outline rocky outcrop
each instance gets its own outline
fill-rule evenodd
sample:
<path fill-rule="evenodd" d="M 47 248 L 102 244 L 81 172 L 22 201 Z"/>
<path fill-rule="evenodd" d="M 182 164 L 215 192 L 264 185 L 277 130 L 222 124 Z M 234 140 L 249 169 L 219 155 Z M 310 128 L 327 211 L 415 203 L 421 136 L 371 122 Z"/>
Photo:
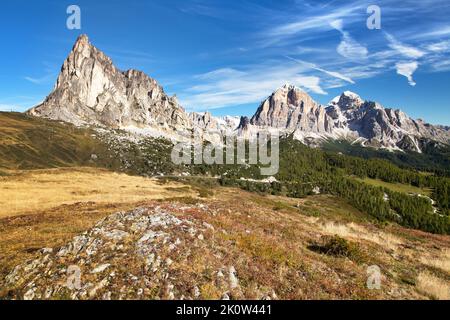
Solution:
<path fill-rule="evenodd" d="M 42 249 L 36 259 L 17 266 L 6 276 L 4 285 L 16 289 L 16 299 L 32 300 L 71 299 L 77 300 L 98 299 L 104 300 L 153 299 L 178 300 L 207 298 L 205 291 L 198 289 L 214 283 L 213 289 L 224 297 L 243 298 L 236 269 L 233 265 L 225 266 L 219 257 L 224 253 L 212 245 L 214 241 L 214 226 L 191 217 L 197 213 L 206 214 L 210 209 L 202 204 L 188 206 L 175 203 L 169 204 L 153 204 L 126 212 L 116 213 L 98 222 L 93 228 L 77 236 L 63 247 Z M 196 268 L 210 268 L 210 278 L 199 277 L 192 263 L 206 253 L 212 263 L 207 265 L 195 265 Z"/>
<path fill-rule="evenodd" d="M 240 117 L 234 117 L 228 116 L 220 118 L 221 117 L 214 117 L 211 113 L 207 112 L 201 113 L 193 112 L 189 114 L 189 119 L 192 123 L 194 127 L 206 131 L 211 131 L 227 133 L 233 133 L 239 127 Z"/>
<path fill-rule="evenodd" d="M 22 300 L 57 300 L 61 299 L 82 300 L 190 300 L 215 298 L 224 300 L 249 298 L 260 299 L 277 299 L 274 290 L 263 283 L 259 284 L 253 283 L 251 291 L 243 291 L 241 276 L 244 266 L 248 266 L 237 257 L 245 257 L 243 252 L 229 248 L 223 238 L 226 233 L 225 229 L 217 229 L 203 219 L 223 213 L 215 208 L 203 203 L 191 204 L 175 202 L 151 202 L 143 206 L 127 212 L 118 212 L 103 219 L 90 229 L 74 237 L 71 241 L 60 247 L 41 249 L 33 259 L 16 266 L 4 279 L 0 279 L 1 288 L 8 288 L 10 298 Z"/>

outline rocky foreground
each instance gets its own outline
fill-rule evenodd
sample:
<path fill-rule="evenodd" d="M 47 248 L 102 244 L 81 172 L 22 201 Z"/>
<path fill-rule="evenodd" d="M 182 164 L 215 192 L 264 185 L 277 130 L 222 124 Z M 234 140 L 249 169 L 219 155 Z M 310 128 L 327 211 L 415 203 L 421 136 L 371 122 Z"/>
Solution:
<path fill-rule="evenodd" d="M 72 242 L 56 250 L 50 248 L 42 249 L 38 258 L 26 264 L 18 266 L 6 278 L 7 285 L 14 286 L 23 285 L 23 293 L 18 296 L 24 299 L 51 299 L 60 298 L 83 299 L 149 299 L 153 298 L 170 299 L 195 299 L 201 296 L 200 287 L 207 285 L 196 271 L 191 263 L 205 254 L 212 258 L 212 263 L 209 267 L 209 281 L 216 290 L 220 290 L 223 299 L 238 298 L 243 296 L 234 266 L 220 263 L 224 255 L 219 246 L 212 252 L 207 249 L 213 241 L 214 226 L 186 217 L 193 211 L 205 211 L 209 209 L 205 205 L 179 207 L 154 205 L 112 215 L 101 221 L 92 229 L 74 238 Z M 275 294 L 259 287 L 260 298 L 270 297 Z"/>
<path fill-rule="evenodd" d="M 41 249 L 34 258 L 13 268 L 0 283 L 4 299 L 221 299 L 382 299 L 445 298 L 449 289 L 445 282 L 450 277 L 445 263 L 438 264 L 446 254 L 440 248 L 447 248 L 450 240 L 444 236 L 432 236 L 419 232 L 396 228 L 382 230 L 362 220 L 359 224 L 348 222 L 347 218 L 364 217 L 343 203 L 334 209 L 336 199 L 320 196 L 295 203 L 273 197 L 264 197 L 224 188 L 219 199 L 200 201 L 191 198 L 151 202 L 128 212 L 120 212 L 106 217 L 89 230 L 76 236 L 63 246 Z M 381 286 L 377 289 L 368 289 L 367 284 L 373 266 L 379 266 Z M 323 247 L 323 239 L 338 234 L 337 249 Z"/>

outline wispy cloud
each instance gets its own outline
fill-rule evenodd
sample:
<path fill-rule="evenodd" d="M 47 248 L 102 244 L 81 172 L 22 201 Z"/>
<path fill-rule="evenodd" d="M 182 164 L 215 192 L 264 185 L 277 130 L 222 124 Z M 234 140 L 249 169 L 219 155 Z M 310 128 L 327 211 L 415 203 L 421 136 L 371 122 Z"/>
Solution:
<path fill-rule="evenodd" d="M 49 74 L 42 77 L 34 78 L 36 77 L 25 76 L 24 79 L 34 84 L 40 85 L 49 83 L 50 81 L 55 80 L 56 74 Z"/>
<path fill-rule="evenodd" d="M 368 53 L 368 49 L 359 43 L 351 37 L 350 33 L 344 30 L 343 24 L 343 20 L 339 19 L 340 20 L 335 20 L 330 23 L 332 27 L 340 32 L 342 37 L 341 41 L 337 48 L 337 52 L 342 56 L 349 59 L 356 60 L 362 60 L 367 58 Z"/>
<path fill-rule="evenodd" d="M 240 70 L 229 68 L 220 69 L 196 76 L 194 80 L 201 81 L 201 84 L 190 87 L 180 95 L 180 100 L 185 107 L 191 110 L 196 110 L 204 108 L 218 108 L 236 105 L 259 102 L 266 98 L 275 88 L 280 87 L 285 83 L 289 83 L 300 87 L 307 91 L 318 94 L 327 94 L 321 86 L 321 78 L 305 74 L 306 68 L 296 63 L 286 63 L 274 67 L 269 64 L 249 66 L 244 70 Z"/>
<path fill-rule="evenodd" d="M 388 33 L 385 33 L 385 36 L 389 43 L 389 47 L 394 50 L 395 50 L 400 54 L 408 58 L 417 59 L 423 57 L 426 53 L 419 49 L 402 43 L 395 38 L 395 37 Z"/>
<path fill-rule="evenodd" d="M 336 9 L 330 13 L 324 12 L 324 11 L 313 13 L 312 12 L 306 15 L 297 14 L 297 20 L 289 23 L 283 24 L 274 28 L 268 32 L 268 35 L 272 37 L 281 37 L 292 36 L 303 32 L 331 30 L 330 21 L 339 20 L 337 19 L 345 18 L 349 21 L 355 16 L 355 12 L 361 9 L 361 7 L 357 5 L 353 6 L 349 6 Z"/>
<path fill-rule="evenodd" d="M 419 32 L 411 36 L 412 39 L 429 39 L 440 38 L 448 36 L 450 36 L 450 25 L 446 24 L 448 25 L 440 25 L 430 30 L 425 31 L 423 32 Z"/>
<path fill-rule="evenodd" d="M 18 109 L 18 106 L 2 104 L 0 104 L 0 111 L 3 111 L 8 112 L 13 111 Z"/>
<path fill-rule="evenodd" d="M 346 81 L 347 82 L 353 84 L 355 83 L 352 79 L 338 72 L 333 71 L 329 71 L 319 67 L 313 63 L 311 63 L 293 58 L 292 57 L 286 56 L 289 59 L 304 65 L 314 70 L 319 71 L 328 75 L 335 78 Z"/>
<path fill-rule="evenodd" d="M 400 75 L 404 76 L 408 79 L 408 83 L 412 86 L 413 86 L 417 85 L 413 78 L 414 73 L 417 69 L 419 65 L 416 61 L 412 61 L 414 62 L 397 63 L 396 65 L 397 73 Z"/>
<path fill-rule="evenodd" d="M 426 48 L 427 50 L 436 53 L 438 53 L 450 51 L 450 40 L 446 40 L 444 41 L 437 42 L 427 45 Z"/>
<path fill-rule="evenodd" d="M 42 97 L 34 96 L 19 96 L 3 97 L 0 101 L 0 110 L 3 111 L 11 111 L 22 112 L 31 108 L 37 105 L 42 101 L 45 96 L 44 94 Z"/>
<path fill-rule="evenodd" d="M 47 61 L 42 61 L 41 63 L 43 66 L 43 72 L 41 72 L 45 75 L 39 76 L 37 77 L 28 75 L 23 77 L 26 80 L 34 84 L 39 85 L 48 84 L 54 82 L 57 76 L 58 72 L 57 73 L 58 68 L 53 64 Z"/>

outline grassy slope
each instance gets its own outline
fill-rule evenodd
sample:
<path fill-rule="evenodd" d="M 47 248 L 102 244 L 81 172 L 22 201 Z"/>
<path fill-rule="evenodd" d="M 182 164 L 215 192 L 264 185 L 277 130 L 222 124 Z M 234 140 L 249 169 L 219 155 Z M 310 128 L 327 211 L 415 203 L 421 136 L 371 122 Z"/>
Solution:
<path fill-rule="evenodd" d="M 90 227 L 106 215 L 123 210 L 130 210 L 146 201 L 172 198 L 180 195 L 181 190 L 184 196 L 195 196 L 197 192 L 188 187 L 181 189 L 183 185 L 173 182 L 162 185 L 157 181 L 146 178 L 114 173 L 103 169 L 91 168 L 67 168 L 61 169 L 22 171 L 11 172 L 9 176 L 0 178 L 0 269 L 9 267 L 28 258 L 35 249 L 62 244 L 78 233 Z"/>
<path fill-rule="evenodd" d="M 94 165 L 90 157 L 94 154 L 100 156 L 98 162 L 102 166 L 108 162 L 107 150 L 106 146 L 92 136 L 94 132 L 90 130 L 77 128 L 71 125 L 31 117 L 18 113 L 8 113 L 0 112 L 0 170 L 5 171 L 5 169 L 34 169 L 53 168 L 65 166 L 73 166 Z"/>
<path fill-rule="evenodd" d="M 156 184 L 155 180 L 142 177 L 116 173 L 102 168 L 69 168 L 23 171 L 15 172 L 6 177 L 0 177 L 0 218 L 35 213 L 50 209 L 62 204 L 69 205 L 80 203 L 114 204 L 121 203 L 135 203 L 145 200 L 165 197 L 169 193 L 164 189 L 179 186 L 175 183 L 167 183 L 164 188 Z M 188 189 L 185 193 L 189 194 Z"/>
<path fill-rule="evenodd" d="M 432 192 L 432 190 L 428 188 L 419 188 L 411 185 L 396 183 L 390 183 L 386 182 L 376 179 L 364 178 L 366 179 L 354 178 L 357 180 L 368 184 L 377 187 L 381 187 L 386 188 L 393 191 L 403 193 L 420 194 L 428 196 L 430 196 Z"/>

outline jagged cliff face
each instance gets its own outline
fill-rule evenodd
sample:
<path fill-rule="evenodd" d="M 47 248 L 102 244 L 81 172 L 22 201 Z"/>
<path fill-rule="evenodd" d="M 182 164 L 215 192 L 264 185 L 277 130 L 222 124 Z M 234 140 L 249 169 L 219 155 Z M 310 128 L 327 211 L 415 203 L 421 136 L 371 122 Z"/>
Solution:
<path fill-rule="evenodd" d="M 140 71 L 132 70 L 122 72 L 115 67 L 110 58 L 91 44 L 85 35 L 79 37 L 70 54 L 63 65 L 54 90 L 42 104 L 30 110 L 29 114 L 77 124 L 97 124 L 115 128 L 132 126 L 141 127 L 157 127 L 161 129 L 173 130 L 191 126 L 188 116 L 178 103 L 176 98 L 167 96 L 157 82 Z"/>
<path fill-rule="evenodd" d="M 450 140 L 450 128 L 441 126 L 434 126 L 427 124 L 420 120 L 415 120 L 409 117 L 403 111 L 384 108 L 379 103 L 365 101 L 352 92 L 346 92 L 331 101 L 328 107 L 324 107 L 315 102 L 307 93 L 293 86 L 286 85 L 276 91 L 267 99 L 261 105 L 250 121 L 241 123 L 240 131 L 251 131 L 263 127 L 275 127 L 288 134 L 294 133 L 294 137 L 310 144 L 315 144 L 325 139 L 345 139 L 353 142 L 357 141 L 365 145 L 393 149 L 409 150 L 421 152 L 425 138 L 448 144 Z"/>

